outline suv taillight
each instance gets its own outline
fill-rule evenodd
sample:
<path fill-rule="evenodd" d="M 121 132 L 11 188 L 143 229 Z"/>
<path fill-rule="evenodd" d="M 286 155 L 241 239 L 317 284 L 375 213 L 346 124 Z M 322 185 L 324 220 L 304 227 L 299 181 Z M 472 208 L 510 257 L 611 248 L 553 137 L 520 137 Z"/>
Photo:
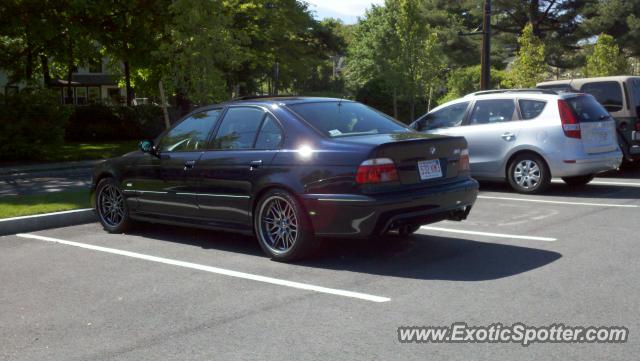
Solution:
<path fill-rule="evenodd" d="M 573 111 L 567 102 L 563 100 L 558 100 L 558 105 L 562 126 L 564 132 L 567 137 L 581 139 L 581 128 L 578 119 Z"/>
<path fill-rule="evenodd" d="M 389 182 L 398 180 L 398 174 L 394 162 L 388 158 L 378 158 L 367 160 L 361 163 L 357 170 L 356 177 L 356 184 L 365 184 Z"/>
<path fill-rule="evenodd" d="M 459 164 L 458 169 L 459 167 L 459 171 L 470 171 L 470 164 L 469 153 L 468 149 L 464 148 L 466 149 L 462 149 L 460 153 Z"/>

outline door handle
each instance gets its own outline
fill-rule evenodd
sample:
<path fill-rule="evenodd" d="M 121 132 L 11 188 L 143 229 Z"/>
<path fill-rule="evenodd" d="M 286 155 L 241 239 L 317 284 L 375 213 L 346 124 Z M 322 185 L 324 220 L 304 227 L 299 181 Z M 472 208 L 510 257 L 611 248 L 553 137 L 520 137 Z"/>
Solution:
<path fill-rule="evenodd" d="M 506 141 L 510 141 L 514 139 L 515 139 L 515 134 L 510 132 L 506 132 L 500 136 Z"/>
<path fill-rule="evenodd" d="M 196 161 L 194 160 L 187 160 L 189 161 L 185 161 L 184 166 L 184 170 L 186 171 L 192 169 L 195 165 Z"/>
<path fill-rule="evenodd" d="M 255 160 L 250 162 L 250 170 L 252 170 L 261 166 L 262 164 L 262 160 Z"/>

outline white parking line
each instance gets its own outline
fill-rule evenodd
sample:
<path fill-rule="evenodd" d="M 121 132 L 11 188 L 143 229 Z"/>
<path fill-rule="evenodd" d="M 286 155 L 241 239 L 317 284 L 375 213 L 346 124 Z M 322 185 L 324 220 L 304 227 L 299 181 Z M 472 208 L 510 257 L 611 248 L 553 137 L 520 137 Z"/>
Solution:
<path fill-rule="evenodd" d="M 187 262 L 159 257 L 133 252 L 70 241 L 32 234 L 16 234 L 16 236 L 24 238 L 40 240 L 97 251 L 150 261 L 213 273 L 227 276 L 251 280 L 271 284 L 334 295 L 359 299 L 374 302 L 387 302 L 391 300 L 390 298 L 378 296 L 362 293 L 324 287 L 303 283 L 290 281 L 252 274 Z"/>
<path fill-rule="evenodd" d="M 579 202 L 558 201 L 535 199 L 508 197 L 482 196 L 478 196 L 478 198 L 483 199 L 505 200 L 512 201 L 530 202 L 541 203 L 553 204 L 572 205 L 589 206 L 600 207 L 609 207 L 632 208 L 640 208 L 639 204 L 637 205 L 615 204 L 603 203 Z"/>
<path fill-rule="evenodd" d="M 606 185 L 623 186 L 636 187 L 640 187 L 640 183 L 630 182 L 608 181 L 594 180 L 590 182 L 589 181 L 588 185 Z M 553 179 L 552 182 L 553 183 L 563 184 L 564 182 L 561 180 L 557 179 Z"/>
<path fill-rule="evenodd" d="M 550 242 L 558 241 L 556 238 L 543 237 L 529 236 L 516 235 L 496 233 L 482 232 L 463 230 L 445 228 L 428 226 L 422 226 L 421 229 L 425 230 L 429 230 L 443 232 L 483 236 L 501 238 L 532 240 Z"/>

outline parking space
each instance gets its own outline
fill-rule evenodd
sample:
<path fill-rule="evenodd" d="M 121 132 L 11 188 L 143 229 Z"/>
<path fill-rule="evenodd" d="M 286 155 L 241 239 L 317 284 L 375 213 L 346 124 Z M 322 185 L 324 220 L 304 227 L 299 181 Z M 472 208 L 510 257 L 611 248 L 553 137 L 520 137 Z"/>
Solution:
<path fill-rule="evenodd" d="M 186 359 L 356 359 L 473 359 L 547 359 L 551 353 L 558 359 L 594 359 L 627 360 L 640 353 L 637 302 L 640 292 L 638 235 L 640 231 L 640 177 L 627 173 L 599 178 L 587 187 L 573 189 L 556 182 L 545 195 L 527 196 L 511 192 L 505 184 L 483 184 L 481 195 L 467 222 L 442 222 L 425 227 L 405 241 L 392 237 L 358 241 L 329 240 L 319 257 L 295 264 L 276 263 L 264 257 L 253 238 L 231 234 L 143 224 L 127 235 L 109 235 L 97 223 L 0 238 L 0 360 L 82 360 L 105 359 L 131 360 Z M 541 344 L 524 347 L 513 344 L 399 344 L 396 328 L 406 325 L 450 325 L 456 321 L 476 325 L 524 323 L 535 326 L 563 323 L 568 325 L 627 326 L 631 332 L 627 344 Z"/>

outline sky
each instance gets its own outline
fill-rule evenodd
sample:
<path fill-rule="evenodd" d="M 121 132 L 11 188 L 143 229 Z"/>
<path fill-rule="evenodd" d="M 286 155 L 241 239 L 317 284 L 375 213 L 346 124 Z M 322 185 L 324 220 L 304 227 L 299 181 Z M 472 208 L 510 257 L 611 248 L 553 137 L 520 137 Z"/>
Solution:
<path fill-rule="evenodd" d="M 366 9 L 371 7 L 372 4 L 383 4 L 385 0 L 306 0 L 310 5 L 310 10 L 314 11 L 317 18 L 322 19 L 327 17 L 331 17 L 340 19 L 347 24 L 353 24 L 357 22 L 358 16 L 363 16 Z"/>

